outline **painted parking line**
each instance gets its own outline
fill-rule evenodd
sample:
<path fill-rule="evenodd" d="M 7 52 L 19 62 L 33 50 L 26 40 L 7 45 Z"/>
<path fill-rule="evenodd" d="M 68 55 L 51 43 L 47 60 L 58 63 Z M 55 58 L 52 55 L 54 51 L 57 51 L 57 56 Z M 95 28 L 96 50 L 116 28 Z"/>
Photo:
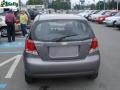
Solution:
<path fill-rule="evenodd" d="M 17 55 L 15 58 L 15 59 L 14 63 L 13 63 L 5 77 L 6 78 L 11 78 L 16 68 L 20 61 L 21 57 L 21 55 Z"/>
<path fill-rule="evenodd" d="M 6 83 L 0 83 L 0 90 L 3 89 L 5 89 L 7 85 Z"/>
<path fill-rule="evenodd" d="M 12 43 L 4 42 L 0 43 L 0 48 L 24 48 L 25 46 L 25 41 L 17 41 L 15 42 L 10 42 Z"/>
<path fill-rule="evenodd" d="M 10 68 L 9 69 L 6 75 L 5 74 L 5 78 L 12 78 L 13 73 L 14 75 L 15 70 L 18 65 L 20 61 L 22 56 L 21 55 L 17 55 L 9 59 L 4 61 L 5 62 L 0 63 L 0 68 L 4 66 L 13 61 L 14 61 Z"/>
<path fill-rule="evenodd" d="M 23 52 L 24 51 L 20 51 L 16 52 L 0 52 L 0 54 L 22 54 Z"/>

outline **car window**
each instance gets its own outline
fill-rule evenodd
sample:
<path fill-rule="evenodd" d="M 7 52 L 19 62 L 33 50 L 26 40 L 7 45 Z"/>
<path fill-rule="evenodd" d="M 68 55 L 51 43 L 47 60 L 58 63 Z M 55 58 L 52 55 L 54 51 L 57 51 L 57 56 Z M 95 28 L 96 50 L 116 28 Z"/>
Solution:
<path fill-rule="evenodd" d="M 119 12 L 114 16 L 120 16 L 120 12 Z"/>
<path fill-rule="evenodd" d="M 5 16 L 6 14 L 7 13 L 3 10 L 0 10 L 0 15 Z"/>
<path fill-rule="evenodd" d="M 110 15 L 111 13 L 112 12 L 107 12 L 103 15 Z"/>
<path fill-rule="evenodd" d="M 100 14 L 103 15 L 104 15 L 108 12 L 106 11 L 105 11 Z"/>
<path fill-rule="evenodd" d="M 91 34 L 92 36 L 93 34 L 91 30 L 91 27 L 89 25 L 86 21 L 80 21 L 74 20 L 68 21 L 70 20 L 66 21 L 68 20 L 58 20 L 60 21 L 54 20 L 56 21 L 49 21 L 41 22 L 35 26 L 34 30 L 32 30 L 33 32 L 33 38 L 39 41 L 53 41 L 54 39 L 64 36 L 75 35 L 77 36 L 69 37 L 71 40 L 75 40 L 82 39 L 90 38 Z M 67 42 L 67 37 L 66 40 Z"/>
<path fill-rule="evenodd" d="M 111 16 L 115 16 L 117 13 L 118 12 L 113 12 L 112 11 Z"/>
<path fill-rule="evenodd" d="M 105 11 L 101 11 L 96 14 L 101 14 Z"/>
<path fill-rule="evenodd" d="M 101 11 L 96 11 L 92 14 L 96 14 L 100 12 Z"/>

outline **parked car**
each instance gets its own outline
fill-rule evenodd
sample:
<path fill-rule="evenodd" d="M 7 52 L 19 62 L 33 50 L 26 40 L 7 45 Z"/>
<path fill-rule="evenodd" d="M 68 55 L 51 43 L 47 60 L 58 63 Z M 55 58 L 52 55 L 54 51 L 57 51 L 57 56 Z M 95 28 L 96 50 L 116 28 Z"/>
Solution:
<path fill-rule="evenodd" d="M 95 10 L 91 10 L 86 14 L 83 16 L 88 20 L 89 15 L 93 14 Z"/>
<path fill-rule="evenodd" d="M 103 10 L 101 11 L 96 14 L 91 15 L 91 20 L 93 21 L 97 21 L 99 17 L 103 15 L 108 12 L 110 11 Z"/>
<path fill-rule="evenodd" d="M 7 26 L 5 22 L 5 19 L 6 11 L 2 11 L 4 12 L 0 12 L 0 28 L 1 36 L 5 36 L 3 37 L 7 36 Z M 14 12 L 16 16 L 15 30 L 16 33 L 21 32 L 20 27 L 20 23 L 18 14 L 20 13 L 17 11 L 15 12 Z M 26 10 L 25 13 L 27 14 L 28 18 L 30 18 L 29 14 Z M 30 23 L 30 20 L 28 20 L 28 23 Z"/>
<path fill-rule="evenodd" d="M 28 9 L 28 10 L 31 20 L 35 20 L 34 19 L 39 13 L 40 12 L 36 9 Z"/>
<path fill-rule="evenodd" d="M 86 16 L 84 15 L 86 15 L 90 12 L 92 11 L 90 10 L 86 10 L 84 11 L 79 13 L 78 15 L 84 17 Z"/>
<path fill-rule="evenodd" d="M 107 17 L 104 21 L 103 23 L 107 26 L 115 26 L 116 21 L 120 19 L 120 12 L 118 12 L 115 16 Z"/>
<path fill-rule="evenodd" d="M 49 77 L 47 78 L 54 77 L 59 77 L 64 76 L 62 77 L 69 76 L 78 76 L 83 75 L 90 79 L 96 79 L 98 75 L 100 62 L 100 53 L 98 45 L 98 40 L 97 40 L 89 23 L 86 19 L 80 16 L 71 14 L 51 14 L 47 15 L 38 15 L 35 19 L 31 28 L 30 33 L 27 38 L 24 52 L 23 57 L 25 72 L 25 79 L 27 83 L 29 83 L 33 82 L 34 78 L 45 77 Z"/>
<path fill-rule="evenodd" d="M 93 12 L 89 14 L 87 18 L 88 18 L 89 21 L 93 21 L 92 20 L 91 16 L 94 14 L 96 14 L 100 12 L 100 10 L 94 10 Z"/>
<path fill-rule="evenodd" d="M 113 16 L 119 12 L 117 11 L 111 11 L 109 12 L 108 12 L 103 15 L 99 16 L 97 22 L 100 24 L 102 24 L 105 19 L 106 18 L 112 16 Z"/>
<path fill-rule="evenodd" d="M 115 26 L 119 28 L 120 28 L 120 19 L 119 19 L 115 22 Z"/>
<path fill-rule="evenodd" d="M 9 9 L 5 10 L 7 9 L 3 10 L 5 9 L 1 9 L 0 12 L 0 28 L 1 36 L 7 36 L 7 26 L 5 22 L 5 16 L 7 12 Z M 16 24 L 15 22 L 15 31 L 18 32 L 20 31 L 20 26 L 18 25 L 21 25 L 17 22 Z M 14 13 L 15 13 L 15 12 L 14 11 Z M 18 20 L 17 19 L 17 21 L 18 21 Z"/>

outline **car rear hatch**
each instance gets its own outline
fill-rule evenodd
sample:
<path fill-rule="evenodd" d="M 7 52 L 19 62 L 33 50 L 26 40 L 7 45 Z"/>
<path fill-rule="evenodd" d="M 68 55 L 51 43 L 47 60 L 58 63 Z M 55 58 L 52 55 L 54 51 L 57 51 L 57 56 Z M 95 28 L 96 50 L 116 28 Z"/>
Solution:
<path fill-rule="evenodd" d="M 93 32 L 91 30 L 90 26 L 85 22 L 80 22 L 81 26 L 77 29 L 85 29 L 85 31 L 77 31 L 76 27 L 74 26 L 72 26 L 70 25 L 77 22 L 73 20 L 71 22 L 65 21 L 63 26 L 63 23 L 58 21 L 50 21 L 49 23 L 50 27 L 48 29 L 48 20 L 47 23 L 43 21 L 44 25 L 43 26 L 39 23 L 34 26 L 33 25 L 34 32 L 32 29 L 31 32 L 30 39 L 34 42 L 37 52 L 41 59 L 46 60 L 66 60 L 81 59 L 81 60 L 85 58 L 89 53 L 91 45 L 92 39 L 94 36 Z M 64 26 L 65 25 L 67 25 L 70 24 L 69 27 L 64 30 L 63 29 Z M 88 25 L 87 27 L 83 25 Z M 77 24 L 79 22 L 78 20 Z M 90 30 L 87 30 L 88 29 Z M 69 31 L 66 31 L 67 30 Z"/>
<path fill-rule="evenodd" d="M 64 42 L 35 42 L 35 45 L 37 49 L 38 53 L 42 59 L 47 60 L 64 60 L 79 59 L 84 59 L 89 53 L 89 51 L 91 43 L 92 40 L 90 38 L 89 40 L 81 41 Z"/>

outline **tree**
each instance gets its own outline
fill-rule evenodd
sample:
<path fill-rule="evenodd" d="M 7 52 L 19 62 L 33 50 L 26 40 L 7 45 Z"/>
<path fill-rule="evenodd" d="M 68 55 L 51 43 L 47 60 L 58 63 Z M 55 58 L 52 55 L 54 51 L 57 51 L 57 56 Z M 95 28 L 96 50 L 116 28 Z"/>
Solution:
<path fill-rule="evenodd" d="M 95 4 L 91 4 L 90 7 L 91 10 L 97 9 L 96 8 Z"/>
<path fill-rule="evenodd" d="M 79 10 L 81 9 L 81 5 L 77 4 L 74 6 L 74 9 Z"/>
<path fill-rule="evenodd" d="M 108 3 L 105 2 L 104 4 L 104 1 L 99 1 L 96 5 L 96 9 L 103 10 L 103 9 L 108 9 Z M 105 4 L 105 8 L 104 7 Z"/>
<path fill-rule="evenodd" d="M 28 0 L 27 4 L 30 5 L 39 5 L 43 4 L 43 0 Z"/>
<path fill-rule="evenodd" d="M 53 9 L 58 10 L 62 9 L 67 10 L 71 8 L 71 4 L 66 2 L 62 2 L 61 0 L 55 0 L 57 1 L 53 1 L 51 5 L 51 8 L 55 8 Z"/>

